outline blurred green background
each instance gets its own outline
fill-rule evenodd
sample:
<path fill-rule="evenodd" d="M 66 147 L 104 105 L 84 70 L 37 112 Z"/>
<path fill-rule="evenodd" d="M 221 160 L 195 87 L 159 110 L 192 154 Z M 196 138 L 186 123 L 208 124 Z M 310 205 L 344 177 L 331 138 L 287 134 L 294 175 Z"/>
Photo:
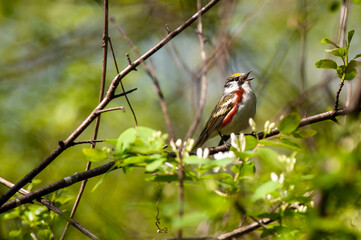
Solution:
<path fill-rule="evenodd" d="M 0 176 L 15 183 L 33 168 L 57 146 L 58 140 L 65 140 L 88 115 L 97 104 L 101 76 L 102 54 L 103 10 L 100 2 L 88 0 L 35 1 L 13 0 L 0 3 Z M 279 116 L 293 110 L 310 115 L 326 111 L 333 106 L 333 99 L 339 83 L 331 71 L 316 69 L 313 63 L 322 58 L 329 57 L 324 49 L 330 47 L 320 43 L 321 38 L 327 37 L 336 41 L 340 16 L 339 1 L 323 0 L 309 1 L 305 0 L 233 1 L 223 0 L 202 17 L 207 57 L 213 56 L 208 67 L 208 85 L 207 100 L 201 123 L 194 137 L 200 132 L 208 116 L 222 92 L 224 81 L 231 73 L 251 71 L 255 79 L 252 83 L 258 99 L 256 122 L 260 132 L 266 120 L 278 121 Z M 104 239 L 148 239 L 152 237 L 175 237 L 175 229 L 169 229 L 170 234 L 156 235 L 155 219 L 159 185 L 145 181 L 145 175 L 141 169 L 125 174 L 120 170 L 108 174 L 100 188 L 92 192 L 92 188 L 99 178 L 90 180 L 75 217 L 79 222 Z M 183 138 L 194 116 L 199 96 L 197 85 L 201 64 L 199 41 L 195 23 L 151 57 L 168 106 L 176 138 Z M 165 23 L 173 30 L 197 11 L 196 1 L 184 0 L 111 0 L 109 4 L 110 14 L 143 54 L 166 36 Z M 163 115 L 151 81 L 140 65 L 137 71 L 133 71 L 123 79 L 125 89 L 139 88 L 129 96 L 140 125 L 167 132 Z M 41 180 L 37 188 L 84 170 L 86 162 L 81 151 L 84 146 L 76 146 L 67 150 L 36 178 Z M 120 111 L 102 114 L 98 139 L 116 139 L 125 129 L 134 126 L 134 120 L 123 97 L 113 101 L 108 107 L 125 106 L 126 114 Z M 199 209 L 227 208 L 229 203 L 218 196 L 207 197 L 208 192 L 185 188 L 189 205 Z M 361 52 L 361 4 L 351 3 L 346 29 L 355 29 L 355 34 L 351 47 L 351 56 Z M 109 32 L 120 69 L 127 66 L 126 52 L 134 61 L 137 57 L 122 38 L 114 25 L 109 23 Z M 166 183 L 162 188 L 161 225 L 169 225 L 171 219 L 163 216 L 172 216 L 177 210 L 172 201 L 177 199 L 177 188 Z M 108 59 L 107 86 L 116 74 L 110 53 Z M 52 226 L 55 236 L 60 236 L 65 222 L 59 218 Z M 93 136 L 93 123 L 77 140 L 87 140 Z M 75 196 L 79 188 L 79 183 L 67 188 L 64 194 Z M 72 227 L 68 234 L 68 240 L 84 237 Z M 0 227 L 0 238 L 6 238 L 8 224 L 3 221 Z M 303 62 L 305 69 L 304 85 L 300 73 Z M 341 105 L 345 102 L 346 87 L 341 93 Z M 307 89 L 312 89 L 305 98 L 298 97 Z M 223 226 L 212 227 L 212 231 L 224 231 Z M 72 207 L 70 203 L 62 208 L 69 213 Z M 300 60 L 304 45 L 305 61 Z M 217 143 L 216 139 L 208 142 L 209 147 Z M 0 186 L 0 195 L 8 189 Z"/>

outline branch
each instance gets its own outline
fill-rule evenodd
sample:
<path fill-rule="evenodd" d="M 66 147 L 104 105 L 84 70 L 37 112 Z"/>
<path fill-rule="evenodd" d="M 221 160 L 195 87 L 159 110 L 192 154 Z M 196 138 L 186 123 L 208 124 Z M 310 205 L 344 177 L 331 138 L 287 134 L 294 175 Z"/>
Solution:
<path fill-rule="evenodd" d="M 127 95 L 128 94 L 136 90 L 137 90 L 137 88 L 133 88 L 135 89 L 132 89 L 128 91 L 118 94 L 113 96 L 113 99 L 116 98 Z"/>
<path fill-rule="evenodd" d="M 163 93 L 160 87 L 160 85 L 156 74 L 155 67 L 153 63 L 150 58 L 149 62 L 151 66 L 150 68 L 145 62 L 141 63 L 144 69 L 147 74 L 151 79 L 152 80 L 155 91 L 159 97 L 161 108 L 162 109 L 165 121 L 169 135 L 170 139 L 174 139 L 174 133 L 169 114 L 167 105 L 165 101 Z M 140 53 L 135 45 L 116 22 L 114 18 L 112 16 L 110 19 L 111 21 L 115 26 L 123 38 L 131 48 L 134 53 L 135 53 L 137 57 L 140 57 Z M 169 28 L 168 26 L 167 32 L 170 33 Z"/>
<path fill-rule="evenodd" d="M 69 146 L 94 120 L 97 116 L 97 111 L 104 109 L 107 105 L 113 98 L 115 91 L 121 80 L 123 78 L 132 71 L 133 67 L 137 67 L 141 62 L 143 62 L 155 53 L 165 45 L 172 39 L 192 24 L 196 19 L 197 21 L 198 16 L 203 14 L 221 0 L 211 0 L 209 3 L 196 13 L 184 23 L 180 26 L 170 33 L 151 49 L 133 62 L 133 66 L 128 66 L 112 80 L 112 81 L 105 97 L 99 104 L 90 114 L 70 136 L 63 142 L 65 144 L 60 145 L 37 166 L 32 170 L 24 177 L 20 180 L 11 188 L 0 198 L 0 207 L 21 188 L 29 182 L 43 170 Z"/>
<path fill-rule="evenodd" d="M 98 113 L 99 114 L 111 111 L 119 110 L 123 110 L 121 111 L 125 112 L 125 108 L 122 106 L 118 107 L 110 108 L 107 109 L 99 110 Z"/>
<path fill-rule="evenodd" d="M 105 86 L 106 76 L 107 61 L 108 43 L 109 39 L 108 30 L 108 0 L 104 0 L 104 24 L 102 41 L 103 53 L 102 69 L 101 82 L 99 97 L 99 103 L 101 102 L 104 97 Z M 73 218 L 82 196 L 86 186 L 87 180 L 88 179 L 86 179 L 82 181 L 78 194 L 73 206 L 72 210 L 70 214 L 70 218 Z M 100 123 L 101 116 L 99 110 L 97 115 L 94 130 L 93 136 L 93 140 L 97 139 Z M 69 227 L 69 221 L 64 228 L 63 232 L 60 238 L 60 240 L 64 239 L 66 234 Z M 86 165 L 86 169 L 84 170 L 88 171 L 91 167 L 91 161 L 88 161 Z M 92 143 L 91 148 L 95 148 L 96 143 Z"/>
<path fill-rule="evenodd" d="M 274 219 L 264 218 L 259 220 L 257 221 L 259 222 L 254 222 L 245 226 L 239 228 L 234 230 L 231 232 L 222 234 L 215 239 L 220 240 L 224 240 L 237 238 L 243 235 L 253 231 L 258 228 L 262 226 L 262 225 L 266 225 L 271 223 L 277 220 L 278 219 Z"/>
<path fill-rule="evenodd" d="M 202 21 L 201 16 L 199 16 L 198 21 L 198 25 L 197 32 L 200 43 L 201 53 L 202 64 L 201 85 L 201 90 L 199 102 L 196 114 L 192 123 L 186 135 L 185 140 L 186 140 L 191 137 L 196 129 L 196 128 L 200 121 L 205 104 L 206 100 L 207 90 L 207 59 L 205 50 L 204 41 L 202 30 Z M 199 10 L 201 7 L 201 1 L 197 0 L 197 5 Z"/>
<path fill-rule="evenodd" d="M 332 121 L 338 116 L 347 115 L 354 112 L 360 112 L 361 110 L 361 106 L 358 106 L 358 108 L 347 108 L 339 110 L 334 110 L 322 113 L 312 116 L 301 119 L 301 121 L 299 125 L 299 128 L 304 126 L 323 121 L 328 120 L 332 120 Z M 257 138 L 260 139 L 273 136 L 279 134 L 278 128 L 274 128 L 270 133 L 265 136 L 263 131 L 258 133 L 257 134 Z M 222 146 L 213 147 L 209 148 L 210 154 L 213 154 L 217 152 L 221 152 L 229 150 L 229 147 L 225 145 L 220 145 Z"/>
<path fill-rule="evenodd" d="M 92 239 L 99 239 L 96 235 L 92 233 L 87 229 L 81 225 L 76 221 L 66 216 L 60 209 L 56 207 L 54 203 L 46 199 L 42 198 L 38 199 L 37 198 L 36 201 L 47 207 L 50 210 L 54 212 L 64 219 L 81 232 L 87 236 Z M 0 178 L 0 183 L 10 188 L 14 185 L 14 184 L 1 177 Z M 22 188 L 17 192 L 24 195 L 28 194 L 32 193 Z"/>
<path fill-rule="evenodd" d="M 58 181 L 44 187 L 36 190 L 30 193 L 7 202 L 0 208 L 0 213 L 2 213 L 17 207 L 26 203 L 30 203 L 34 200 L 48 194 L 58 190 L 72 185 L 76 183 L 105 173 L 108 171 L 117 169 L 120 167 L 114 167 L 115 162 L 113 161 L 101 166 L 79 173 L 74 174 L 74 175 L 66 177 Z"/>

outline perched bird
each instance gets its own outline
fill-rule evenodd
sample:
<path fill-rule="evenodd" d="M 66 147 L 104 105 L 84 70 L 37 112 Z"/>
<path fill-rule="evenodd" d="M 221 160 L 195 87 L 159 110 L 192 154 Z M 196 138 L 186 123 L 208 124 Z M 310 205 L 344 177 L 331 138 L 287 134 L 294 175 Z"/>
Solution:
<path fill-rule="evenodd" d="M 250 81 L 255 78 L 247 78 L 251 72 L 245 73 L 236 73 L 228 78 L 224 86 L 224 91 L 220 99 L 211 114 L 204 128 L 194 146 L 193 149 L 200 147 L 210 138 L 214 137 L 218 133 L 224 141 L 223 136 L 228 135 L 231 133 L 237 133 L 249 127 L 249 118 L 254 118 L 256 111 L 256 96 L 250 84 Z"/>

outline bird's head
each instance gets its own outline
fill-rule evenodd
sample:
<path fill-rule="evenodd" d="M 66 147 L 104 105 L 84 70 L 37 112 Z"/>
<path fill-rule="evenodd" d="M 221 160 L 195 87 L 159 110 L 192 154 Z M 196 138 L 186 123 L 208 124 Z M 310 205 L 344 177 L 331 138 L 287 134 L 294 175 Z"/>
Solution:
<path fill-rule="evenodd" d="M 248 73 L 236 73 L 227 78 L 227 80 L 224 86 L 224 88 L 225 92 L 229 92 L 241 89 L 244 83 L 249 84 L 249 81 L 253 80 L 255 78 L 248 78 L 248 77 L 251 72 L 250 70 Z"/>

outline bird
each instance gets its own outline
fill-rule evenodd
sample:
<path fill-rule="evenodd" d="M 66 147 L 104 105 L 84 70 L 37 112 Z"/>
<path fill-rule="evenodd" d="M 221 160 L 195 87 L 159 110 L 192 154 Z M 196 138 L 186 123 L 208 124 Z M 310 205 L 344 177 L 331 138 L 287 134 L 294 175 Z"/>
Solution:
<path fill-rule="evenodd" d="M 224 86 L 224 91 L 220 99 L 214 108 L 203 130 L 194 145 L 193 149 L 196 149 L 200 147 L 209 139 L 219 134 L 224 142 L 228 139 L 223 138 L 233 133 L 239 133 L 249 127 L 249 118 L 254 118 L 256 113 L 256 96 L 249 82 L 255 78 L 248 78 L 251 72 L 250 70 L 248 73 L 236 73 L 227 78 L 227 80 Z"/>

